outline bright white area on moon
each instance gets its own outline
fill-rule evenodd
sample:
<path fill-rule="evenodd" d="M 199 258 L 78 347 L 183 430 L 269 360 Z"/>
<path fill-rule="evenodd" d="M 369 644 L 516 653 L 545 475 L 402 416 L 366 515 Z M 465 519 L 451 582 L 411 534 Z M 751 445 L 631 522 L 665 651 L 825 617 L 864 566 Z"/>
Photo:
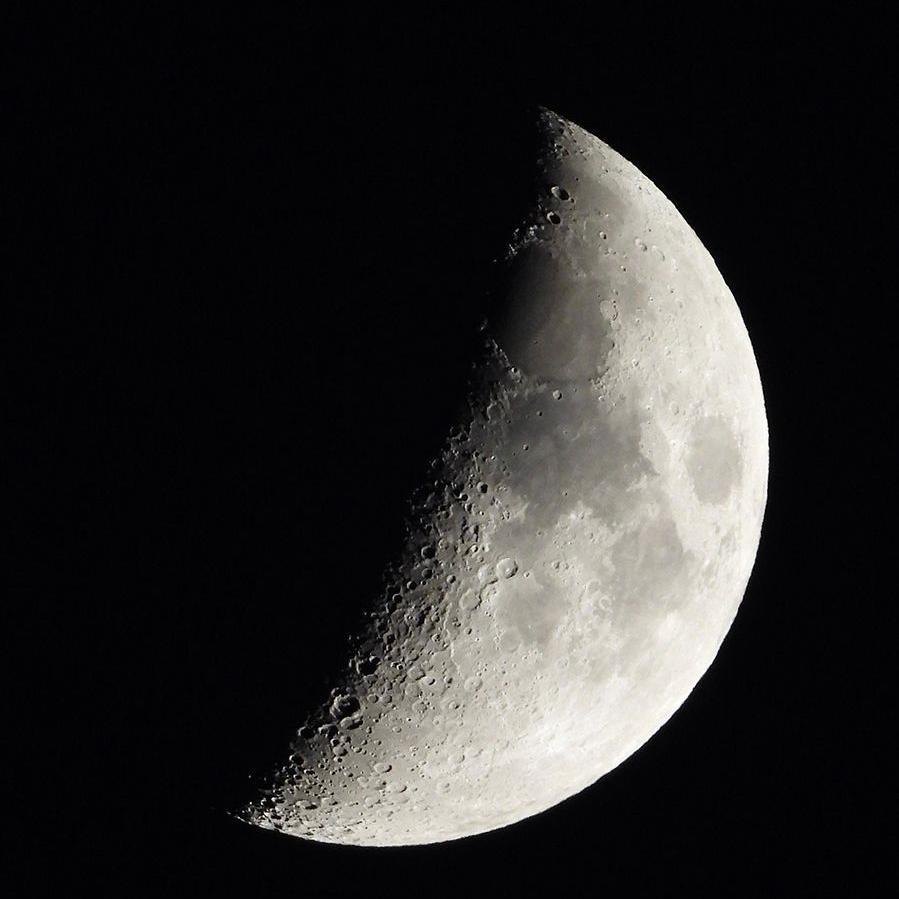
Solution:
<path fill-rule="evenodd" d="M 498 828 L 542 811 L 592 784 L 638 749 L 680 706 L 712 661 L 737 612 L 756 554 L 766 496 L 768 453 L 763 395 L 753 351 L 736 303 L 709 254 L 683 218 L 655 185 L 605 143 L 547 110 L 541 115 L 540 193 L 506 254 L 510 300 L 504 320 L 491 322 L 465 419 L 455 426 L 409 514 L 407 543 L 393 563 L 348 665 L 335 668 L 335 691 L 303 721 L 287 762 L 272 777 L 265 794 L 240 814 L 253 824 L 320 841 L 374 845 L 418 844 L 453 839 Z"/>

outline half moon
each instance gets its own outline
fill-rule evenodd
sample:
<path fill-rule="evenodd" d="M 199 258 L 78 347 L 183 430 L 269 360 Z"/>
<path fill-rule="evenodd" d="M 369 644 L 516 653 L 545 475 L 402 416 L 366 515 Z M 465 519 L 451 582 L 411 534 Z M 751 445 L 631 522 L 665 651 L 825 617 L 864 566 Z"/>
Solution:
<path fill-rule="evenodd" d="M 509 287 L 503 314 L 487 326 L 485 351 L 462 421 L 451 433 L 408 517 L 407 538 L 346 667 L 335 674 L 335 691 L 302 723 L 287 762 L 273 774 L 262 796 L 238 815 L 254 824 L 316 841 L 398 846 L 449 840 L 499 828 L 547 809 L 590 785 L 628 757 L 670 718 L 711 664 L 737 612 L 757 551 L 767 487 L 767 430 L 761 383 L 749 338 L 731 292 L 694 231 L 655 185 L 605 143 L 545 109 L 540 114 L 539 196 L 502 260 Z"/>

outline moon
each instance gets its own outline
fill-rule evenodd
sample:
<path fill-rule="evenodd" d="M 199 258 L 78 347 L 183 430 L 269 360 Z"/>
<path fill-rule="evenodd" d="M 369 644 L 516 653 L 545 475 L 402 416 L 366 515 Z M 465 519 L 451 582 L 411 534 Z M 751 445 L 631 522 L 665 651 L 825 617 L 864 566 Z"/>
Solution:
<path fill-rule="evenodd" d="M 499 262 L 507 286 L 500 310 L 485 324 L 483 348 L 463 412 L 410 507 L 405 538 L 329 696 L 306 716 L 282 764 L 238 816 L 249 823 L 317 841 L 378 846 L 432 843 L 483 833 L 540 813 L 589 786 L 629 757 L 672 716 L 713 661 L 740 605 L 756 554 L 767 492 L 767 427 L 761 383 L 752 346 L 734 298 L 706 249 L 674 206 L 647 177 L 602 141 L 549 110 L 540 110 L 536 201 Z"/>

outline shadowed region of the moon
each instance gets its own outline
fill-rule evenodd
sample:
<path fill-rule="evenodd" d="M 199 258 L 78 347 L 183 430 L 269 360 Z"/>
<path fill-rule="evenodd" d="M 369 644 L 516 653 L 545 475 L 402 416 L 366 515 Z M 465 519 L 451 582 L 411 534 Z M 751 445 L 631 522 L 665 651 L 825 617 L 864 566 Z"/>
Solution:
<path fill-rule="evenodd" d="M 504 336 L 503 348 L 511 363 L 535 376 L 560 380 L 588 379 L 596 374 L 597 365 L 612 348 L 611 328 L 596 298 L 598 285 L 590 279 L 571 284 L 567 260 L 558 258 L 549 247 L 537 244 L 525 248 L 513 261 L 505 320 L 499 324 Z"/>
<path fill-rule="evenodd" d="M 240 816 L 257 825 L 327 842 L 394 846 L 452 839 L 503 826 L 547 808 L 591 784 L 636 750 L 674 713 L 710 664 L 737 611 L 756 552 L 766 494 L 767 433 L 761 388 L 752 349 L 735 303 L 711 258 L 677 210 L 645 176 L 596 137 L 546 110 L 540 116 L 535 202 L 497 264 L 502 292 L 483 331 L 484 342 L 465 405 L 409 508 L 404 539 L 332 691 L 303 721 L 287 761 Z"/>

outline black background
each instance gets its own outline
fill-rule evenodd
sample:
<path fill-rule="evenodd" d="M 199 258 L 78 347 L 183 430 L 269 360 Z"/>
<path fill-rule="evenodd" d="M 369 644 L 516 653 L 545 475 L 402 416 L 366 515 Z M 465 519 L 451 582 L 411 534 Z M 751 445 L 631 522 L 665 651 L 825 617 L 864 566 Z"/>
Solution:
<path fill-rule="evenodd" d="M 893 428 L 885 374 L 889 203 L 884 88 L 895 71 L 876 16 L 794 21 L 757 11 L 729 21 L 637 6 L 626 15 L 487 18 L 435 7 L 416 21 L 384 13 L 185 14 L 136 5 L 127 13 L 84 9 L 76 21 L 16 22 L 3 94 L 11 126 L 5 274 L 11 306 L 3 354 L 10 534 L 3 550 L 13 587 L 4 614 L 13 673 L 9 695 L 8 843 L 23 872 L 16 896 L 87 886 L 97 895 L 592 895 L 822 895 L 849 882 L 856 896 L 873 890 L 880 856 L 871 848 L 878 816 L 859 810 L 871 800 L 873 762 L 851 762 L 861 745 L 877 744 L 879 691 L 849 636 L 855 621 L 877 622 L 876 507 L 890 485 L 876 466 Z M 613 774 L 560 806 L 510 828 L 447 845 L 384 850 L 324 846 L 250 829 L 225 814 L 249 795 L 248 775 L 279 761 L 305 709 L 329 686 L 323 680 L 396 546 L 404 507 L 459 398 L 488 284 L 487 266 L 515 224 L 530 177 L 530 120 L 536 104 L 545 104 L 604 138 L 662 187 L 702 238 L 737 298 L 759 359 L 771 431 L 771 485 L 760 551 L 743 606 L 717 660 L 674 719 Z"/>

